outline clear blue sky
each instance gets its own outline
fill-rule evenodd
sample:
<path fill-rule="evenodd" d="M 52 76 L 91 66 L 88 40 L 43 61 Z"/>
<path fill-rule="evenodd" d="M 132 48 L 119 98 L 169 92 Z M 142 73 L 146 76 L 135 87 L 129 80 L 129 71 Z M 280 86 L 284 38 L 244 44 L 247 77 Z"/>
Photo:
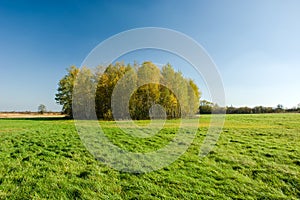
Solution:
<path fill-rule="evenodd" d="M 0 102 L 0 111 L 20 111 L 29 110 L 36 111 L 39 104 L 45 104 L 49 110 L 60 110 L 60 106 L 56 105 L 54 98 L 58 82 L 66 73 L 65 69 L 72 65 L 80 66 L 83 60 L 92 49 L 103 40 L 122 31 L 134 28 L 149 26 L 169 28 L 182 32 L 193 38 L 205 48 L 217 65 L 223 79 L 227 99 L 227 105 L 242 106 L 253 106 L 257 105 L 274 106 L 280 103 L 287 107 L 296 106 L 300 101 L 300 1 L 253 0 L 245 1 L 191 1 L 102 1 L 29 1 L 19 1 L 1 0 L 0 5 Z"/>

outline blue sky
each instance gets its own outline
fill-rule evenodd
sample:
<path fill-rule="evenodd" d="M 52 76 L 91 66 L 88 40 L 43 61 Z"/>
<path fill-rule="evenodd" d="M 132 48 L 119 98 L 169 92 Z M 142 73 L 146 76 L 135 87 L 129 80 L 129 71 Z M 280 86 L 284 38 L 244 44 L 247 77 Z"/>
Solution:
<path fill-rule="evenodd" d="M 0 96 L 0 111 L 22 111 L 29 110 L 36 111 L 39 104 L 45 104 L 49 110 L 60 110 L 54 99 L 58 82 L 66 73 L 65 69 L 72 65 L 79 66 L 90 51 L 102 41 L 115 34 L 129 29 L 143 27 L 162 27 L 177 30 L 193 38 L 205 48 L 216 64 L 222 77 L 226 94 L 227 105 L 242 106 L 253 106 L 257 105 L 274 106 L 281 104 L 287 107 L 292 107 L 300 103 L 300 54 L 300 1 L 253 0 L 249 1 L 170 1 L 49 1 L 17 1 L 1 0 L 0 5 Z M 209 98 L 204 92 L 203 97 Z"/>

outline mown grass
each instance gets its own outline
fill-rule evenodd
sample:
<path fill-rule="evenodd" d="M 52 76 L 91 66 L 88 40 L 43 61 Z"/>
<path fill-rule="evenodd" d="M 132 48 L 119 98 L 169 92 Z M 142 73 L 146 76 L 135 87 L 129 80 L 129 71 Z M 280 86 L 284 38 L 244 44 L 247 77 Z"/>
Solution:
<path fill-rule="evenodd" d="M 205 158 L 199 158 L 198 153 L 208 127 L 210 116 L 202 116 L 196 137 L 186 153 L 172 164 L 160 170 L 143 174 L 135 174 L 120 172 L 108 167 L 94 158 L 84 147 L 77 133 L 72 120 L 19 119 L 6 119 L 0 120 L 0 199 L 203 199 L 300 199 L 300 114 L 266 114 L 264 115 L 227 115 L 224 128 L 214 149 Z M 147 139 L 138 139 L 121 133 L 117 126 L 112 122 L 99 122 L 106 131 L 107 136 L 117 145 L 128 150 L 139 152 L 146 152 L 161 148 L 176 135 L 177 126 L 168 125 L 159 134 Z M 149 123 L 142 120 L 141 125 Z M 125 128 L 132 129 L 132 127 L 127 127 L 124 121 Z"/>

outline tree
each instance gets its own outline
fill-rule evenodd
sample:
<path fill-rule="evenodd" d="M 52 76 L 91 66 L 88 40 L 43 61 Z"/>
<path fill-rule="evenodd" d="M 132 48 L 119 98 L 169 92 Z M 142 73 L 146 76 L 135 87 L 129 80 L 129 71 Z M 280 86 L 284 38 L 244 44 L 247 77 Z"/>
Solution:
<path fill-rule="evenodd" d="M 284 108 L 282 104 L 278 104 L 275 110 L 277 111 L 275 112 L 284 112 Z"/>
<path fill-rule="evenodd" d="M 96 78 L 95 76 L 89 68 L 85 67 L 84 67 L 82 68 L 81 68 L 73 84 L 72 105 L 72 113 L 74 117 L 75 115 L 77 119 L 92 119 L 93 117 L 92 113 L 95 109 L 95 103 L 94 99 L 95 99 Z"/>
<path fill-rule="evenodd" d="M 161 85 L 161 93 L 160 104 L 165 108 L 167 116 L 167 118 L 177 118 L 179 117 L 180 109 L 180 105 L 179 100 L 176 95 L 176 91 L 174 89 L 175 85 L 174 80 L 175 82 L 175 72 L 171 65 L 167 64 L 168 65 L 163 66 L 161 71 L 162 77 L 160 81 Z"/>
<path fill-rule="evenodd" d="M 137 84 L 137 74 L 135 69 L 128 64 L 124 69 L 122 66 L 122 74 L 120 79 L 114 89 L 113 92 L 111 104 L 112 104 L 112 112 L 114 119 L 129 119 L 133 117 L 136 110 L 135 101 L 132 94 L 133 94 L 136 88 Z M 134 101 L 129 101 L 132 99 Z"/>
<path fill-rule="evenodd" d="M 40 114 L 44 114 L 46 111 L 46 106 L 44 104 L 40 104 L 38 107 L 38 111 Z"/>
<path fill-rule="evenodd" d="M 282 104 L 278 104 L 277 107 L 277 109 L 283 109 L 283 105 Z"/>
<path fill-rule="evenodd" d="M 200 103 L 199 110 L 200 114 L 210 114 L 212 113 L 213 103 L 205 100 L 204 100 L 200 101 Z"/>
<path fill-rule="evenodd" d="M 170 118 L 188 117 L 197 113 L 199 104 L 200 94 L 199 90 L 196 84 L 192 80 L 184 78 L 182 72 L 175 72 L 171 65 L 167 64 L 168 65 L 163 66 L 161 72 L 161 84 L 166 87 L 161 87 L 161 103 L 164 107 L 167 113 L 167 117 Z"/>
<path fill-rule="evenodd" d="M 189 105 L 189 115 L 191 115 L 195 114 L 198 110 L 199 101 L 200 99 L 200 95 L 201 95 L 197 86 L 194 82 L 193 80 L 188 80 L 188 89 Z"/>
<path fill-rule="evenodd" d="M 150 118 L 149 113 L 149 109 L 150 109 L 152 105 L 156 104 L 159 102 L 160 90 L 159 84 L 160 80 L 160 69 L 155 65 L 151 62 L 144 62 L 141 67 L 138 68 L 137 73 L 137 85 L 139 86 L 137 90 L 134 94 L 132 98 L 133 98 L 131 102 L 131 107 L 136 107 L 134 108 L 135 112 L 131 114 L 134 119 L 148 119 Z"/>
<path fill-rule="evenodd" d="M 72 66 L 68 69 L 67 70 L 68 74 L 66 75 L 59 81 L 58 86 L 58 91 L 56 95 L 55 99 L 57 103 L 63 106 L 62 111 L 65 114 L 72 116 L 72 98 L 73 92 L 74 82 L 80 70 L 76 67 L 74 66 Z"/>
<path fill-rule="evenodd" d="M 98 80 L 96 91 L 95 101 L 96 103 L 96 111 L 97 117 L 102 119 L 111 120 L 113 119 L 112 112 L 111 102 L 113 91 L 119 80 L 123 77 L 127 70 L 130 70 L 122 63 L 117 63 L 114 65 L 110 64 L 103 73 Z"/>

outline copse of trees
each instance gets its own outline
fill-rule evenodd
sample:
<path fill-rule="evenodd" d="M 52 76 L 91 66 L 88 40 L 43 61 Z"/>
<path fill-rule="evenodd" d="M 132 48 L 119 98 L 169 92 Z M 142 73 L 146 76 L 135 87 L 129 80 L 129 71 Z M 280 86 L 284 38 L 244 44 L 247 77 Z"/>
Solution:
<path fill-rule="evenodd" d="M 145 62 L 141 65 L 135 64 L 133 65 L 121 63 L 111 64 L 106 68 L 104 72 L 97 70 L 93 72 L 89 69 L 84 67 L 80 69 L 73 66 L 68 69 L 68 74 L 61 79 L 58 84 L 58 91 L 55 100 L 63 106 L 62 112 L 72 117 L 72 101 L 74 84 L 80 84 L 91 85 L 87 87 L 83 87 L 82 91 L 75 90 L 84 95 L 89 95 L 89 99 L 95 99 L 95 108 L 98 119 L 112 120 L 116 118 L 121 119 L 127 119 L 126 110 L 129 109 L 130 118 L 135 119 L 150 119 L 149 111 L 153 105 L 158 104 L 164 108 L 167 119 L 194 116 L 198 111 L 200 95 L 199 89 L 193 80 L 185 78 L 181 72 L 176 72 L 170 64 L 165 65 L 161 69 L 151 62 Z M 128 108 L 124 107 L 124 101 L 128 101 L 125 97 L 126 89 L 135 89 L 129 98 Z M 112 108 L 112 96 L 116 85 L 118 89 L 117 103 L 113 104 L 116 107 Z M 85 75 L 80 77 L 80 83 L 75 81 L 80 73 Z M 89 102 L 81 102 L 81 100 L 77 100 L 76 104 L 84 104 Z M 112 115 L 117 109 L 117 116 Z M 99 66 L 99 69 L 104 68 Z"/>

